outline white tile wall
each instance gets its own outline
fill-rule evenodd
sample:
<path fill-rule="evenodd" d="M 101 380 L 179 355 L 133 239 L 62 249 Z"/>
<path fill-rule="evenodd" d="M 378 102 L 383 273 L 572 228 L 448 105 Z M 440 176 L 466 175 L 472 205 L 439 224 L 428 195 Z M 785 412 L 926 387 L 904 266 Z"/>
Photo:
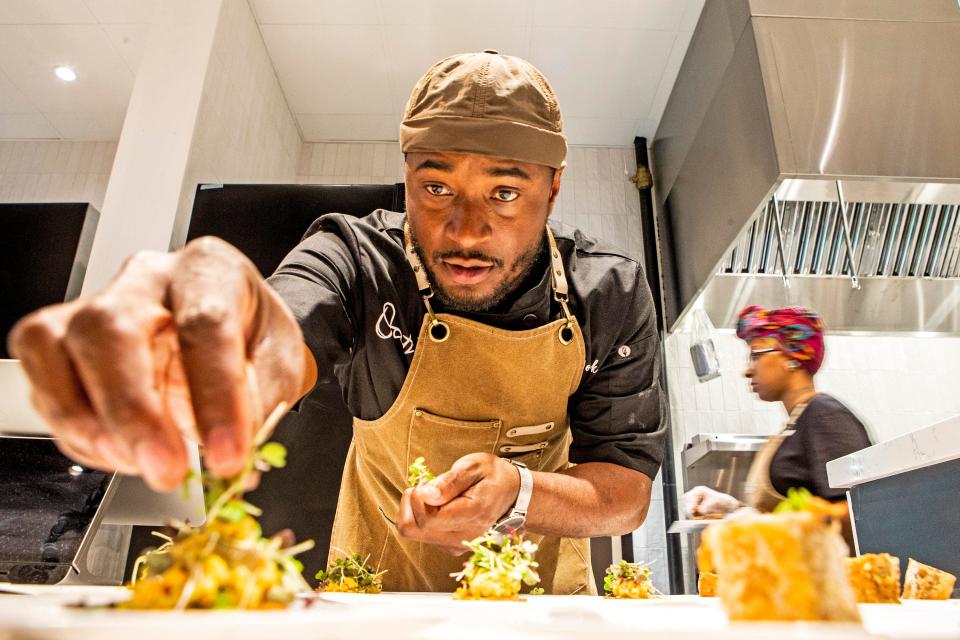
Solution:
<path fill-rule="evenodd" d="M 224 0 L 200 104 L 189 166 L 181 199 L 179 220 L 188 220 L 197 183 L 285 183 L 295 181 L 302 142 L 299 131 L 282 92 L 271 61 L 268 56 L 258 27 L 246 0 Z M 174 243 L 185 236 L 185 229 L 181 227 L 174 232 Z"/>
<path fill-rule="evenodd" d="M 19 141 L 0 141 L 0 202 L 88 202 L 98 209 L 102 209 L 103 199 L 116 150 L 116 142 Z"/>
<path fill-rule="evenodd" d="M 863 419 L 874 441 L 884 441 L 960 413 L 960 338 L 927 338 L 884 336 L 826 336 L 826 361 L 815 379 L 818 389 L 839 398 Z M 676 443 L 686 443 L 697 433 L 773 433 L 782 428 L 786 416 L 781 404 L 759 401 L 742 375 L 747 355 L 746 343 L 729 333 L 718 334 L 722 377 L 703 383 L 697 381 L 689 354 L 691 333 L 677 332 L 666 339 L 668 380 L 671 396 L 671 409 Z"/>
<path fill-rule="evenodd" d="M 575 146 L 570 148 L 559 197 L 553 213 L 554 218 L 626 251 L 630 256 L 640 259 L 642 252 L 639 196 L 629 178 L 637 171 L 633 147 L 593 147 Z M 374 184 L 399 182 L 403 180 L 403 160 L 398 143 L 370 143 L 329 142 L 302 144 L 297 182 L 317 184 Z"/>

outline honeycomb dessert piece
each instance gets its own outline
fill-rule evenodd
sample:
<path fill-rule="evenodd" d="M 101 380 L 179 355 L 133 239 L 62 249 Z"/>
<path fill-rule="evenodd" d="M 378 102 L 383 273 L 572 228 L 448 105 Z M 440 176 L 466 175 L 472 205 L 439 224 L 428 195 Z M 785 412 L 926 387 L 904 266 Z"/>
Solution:
<path fill-rule="evenodd" d="M 907 567 L 902 598 L 907 599 L 943 600 L 950 599 L 956 580 L 956 576 L 931 566 L 926 565 L 910 558 Z"/>
<path fill-rule="evenodd" d="M 701 571 L 698 577 L 698 592 L 701 597 L 717 597 L 717 582 L 718 578 L 717 574 L 705 571 Z"/>
<path fill-rule="evenodd" d="M 847 572 L 858 603 L 899 603 L 900 577 L 899 559 L 886 553 L 874 554 L 867 553 L 855 558 L 847 558 Z"/>
<path fill-rule="evenodd" d="M 836 523 L 830 524 L 821 515 L 803 511 L 761 515 L 713 524 L 703 532 L 703 540 L 709 551 L 700 555 L 710 559 L 716 573 L 724 578 L 718 582 L 718 594 L 730 620 L 825 621 L 860 621 L 859 613 L 854 595 L 847 578 L 844 560 L 847 551 Z"/>

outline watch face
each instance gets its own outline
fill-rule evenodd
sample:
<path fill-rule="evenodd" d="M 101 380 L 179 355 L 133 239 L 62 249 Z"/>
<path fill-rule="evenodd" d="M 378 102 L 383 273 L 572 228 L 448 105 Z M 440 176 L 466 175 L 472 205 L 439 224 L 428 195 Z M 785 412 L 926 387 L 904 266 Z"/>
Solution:
<path fill-rule="evenodd" d="M 521 530 L 525 522 L 525 517 L 517 515 L 505 518 L 496 524 L 492 529 L 496 532 L 505 535 L 509 535 Z"/>

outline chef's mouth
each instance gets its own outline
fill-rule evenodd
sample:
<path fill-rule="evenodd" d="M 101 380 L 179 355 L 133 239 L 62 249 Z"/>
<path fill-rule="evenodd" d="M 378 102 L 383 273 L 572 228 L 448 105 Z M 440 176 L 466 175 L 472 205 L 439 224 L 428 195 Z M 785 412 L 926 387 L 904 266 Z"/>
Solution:
<path fill-rule="evenodd" d="M 474 285 L 479 284 L 485 280 L 491 275 L 495 268 L 493 263 L 476 260 L 447 259 L 441 261 L 442 268 L 450 280 L 459 285 Z"/>

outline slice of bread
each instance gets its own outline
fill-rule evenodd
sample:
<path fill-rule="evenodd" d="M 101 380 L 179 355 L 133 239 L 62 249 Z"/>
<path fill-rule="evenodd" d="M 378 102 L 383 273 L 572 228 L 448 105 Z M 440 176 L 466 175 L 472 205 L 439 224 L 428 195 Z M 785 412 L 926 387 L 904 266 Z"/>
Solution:
<path fill-rule="evenodd" d="M 701 597 L 717 597 L 717 582 L 718 578 L 717 574 L 705 571 L 699 573 L 698 582 L 698 592 Z"/>
<path fill-rule="evenodd" d="M 787 512 L 726 521 L 712 525 L 703 532 L 703 540 L 708 549 L 700 555 L 712 563 L 712 569 L 721 577 L 717 586 L 718 594 L 730 620 L 835 621 L 859 621 L 860 617 L 853 591 L 848 582 L 844 560 L 847 551 L 836 523 L 828 524 L 822 516 L 808 512 Z M 702 565 L 700 570 L 712 570 Z"/>
<path fill-rule="evenodd" d="M 886 553 L 878 554 L 864 554 L 856 558 L 847 558 L 847 572 L 858 603 L 899 603 L 900 577 L 900 570 L 899 559 Z"/>
<path fill-rule="evenodd" d="M 909 557 L 906 573 L 902 598 L 909 599 L 944 600 L 949 599 L 956 582 L 956 576 L 931 566 L 926 565 Z"/>

